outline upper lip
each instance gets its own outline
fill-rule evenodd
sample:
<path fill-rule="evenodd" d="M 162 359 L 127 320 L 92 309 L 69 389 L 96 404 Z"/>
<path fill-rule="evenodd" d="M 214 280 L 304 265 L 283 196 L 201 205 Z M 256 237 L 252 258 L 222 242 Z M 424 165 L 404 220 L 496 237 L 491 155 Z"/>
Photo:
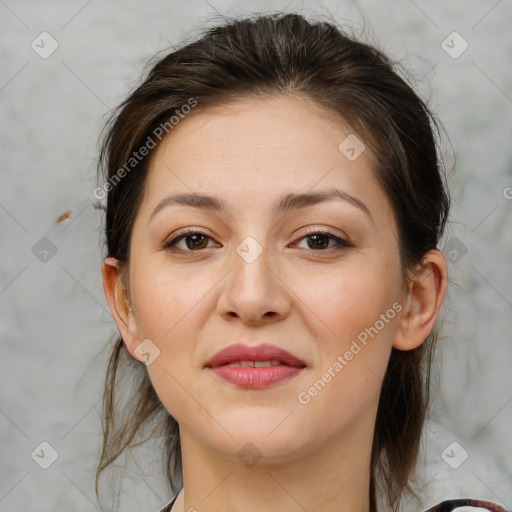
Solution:
<path fill-rule="evenodd" d="M 303 361 L 284 349 L 273 345 L 266 344 L 262 344 L 251 346 L 241 343 L 236 343 L 228 346 L 222 349 L 206 362 L 205 367 L 216 367 L 232 363 L 238 361 L 259 361 L 276 360 L 293 367 L 305 367 L 306 365 Z"/>

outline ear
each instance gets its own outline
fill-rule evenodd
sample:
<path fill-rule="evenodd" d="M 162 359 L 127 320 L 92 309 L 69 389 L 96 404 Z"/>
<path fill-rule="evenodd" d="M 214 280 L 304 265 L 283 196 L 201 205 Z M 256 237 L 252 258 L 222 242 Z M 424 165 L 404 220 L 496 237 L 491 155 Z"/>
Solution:
<path fill-rule="evenodd" d="M 103 289 L 113 317 L 120 332 L 124 342 L 130 353 L 135 359 L 140 360 L 135 354 L 135 349 L 141 344 L 141 338 L 139 330 L 131 305 L 129 295 L 122 281 L 121 268 L 118 260 L 111 257 L 106 257 L 102 264 L 102 271 Z"/>
<path fill-rule="evenodd" d="M 417 348 L 428 338 L 434 326 L 446 293 L 448 274 L 446 260 L 439 250 L 431 250 L 426 253 L 415 271 L 410 283 L 406 303 L 401 313 L 394 339 L 393 347 L 399 350 L 409 350 Z"/>

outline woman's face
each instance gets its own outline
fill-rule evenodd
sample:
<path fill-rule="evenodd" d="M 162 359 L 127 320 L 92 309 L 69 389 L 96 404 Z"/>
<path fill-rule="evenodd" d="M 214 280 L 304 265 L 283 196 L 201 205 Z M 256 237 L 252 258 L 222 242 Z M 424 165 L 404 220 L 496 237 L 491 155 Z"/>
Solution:
<path fill-rule="evenodd" d="M 154 153 L 143 200 L 133 228 L 129 274 L 132 335 L 124 338 L 134 358 L 149 353 L 148 372 L 159 398 L 181 427 L 200 444 L 233 458 L 248 441 L 266 456 L 279 460 L 305 455 L 334 440 L 359 435 L 371 440 L 382 379 L 394 340 L 403 299 L 396 224 L 390 204 L 371 169 L 371 153 L 341 120 L 314 103 L 298 97 L 280 96 L 272 99 L 239 101 L 222 107 L 193 112 L 176 126 Z M 259 388 L 246 388 L 225 380 L 205 364 L 222 348 L 239 343 L 250 345 L 269 344 L 287 350 L 306 365 L 287 378 Z M 335 190 L 341 193 L 324 200 L 292 199 L 294 195 L 323 194 Z M 167 199 L 176 194 L 191 195 L 197 204 L 185 204 Z M 166 244 L 185 230 L 195 232 L 165 248 Z M 197 199 L 204 195 L 215 200 L 220 209 Z"/>

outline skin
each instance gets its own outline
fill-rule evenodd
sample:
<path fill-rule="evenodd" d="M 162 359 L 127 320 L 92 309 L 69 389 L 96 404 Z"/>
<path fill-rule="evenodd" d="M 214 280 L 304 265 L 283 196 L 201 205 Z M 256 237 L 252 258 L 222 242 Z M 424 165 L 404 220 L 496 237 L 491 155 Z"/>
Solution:
<path fill-rule="evenodd" d="M 128 280 L 121 281 L 118 261 L 106 257 L 102 267 L 104 290 L 117 325 L 132 356 L 141 360 L 137 347 L 148 338 L 161 353 L 147 368 L 159 399 L 179 424 L 183 457 L 184 487 L 172 512 L 203 510 L 210 512 L 311 511 L 368 512 L 371 447 L 381 385 L 392 347 L 408 351 L 421 345 L 432 330 L 446 291 L 447 267 L 441 252 L 429 250 L 410 284 L 402 282 L 394 211 L 372 171 L 372 155 L 368 147 L 352 162 L 337 147 L 352 131 L 340 117 L 299 96 L 281 95 L 271 99 L 239 101 L 189 113 L 154 152 L 145 192 L 133 229 Z M 220 379 L 203 365 L 222 347 L 241 341 L 251 344 L 268 343 L 287 349 L 308 364 L 299 375 L 264 389 L 241 389 Z M 352 343 L 397 301 L 402 310 L 381 329 L 306 405 L 298 401 L 298 393 L 308 390 Z M 293 192 L 315 192 L 335 187 L 365 203 L 371 215 L 347 201 L 334 199 L 274 216 L 270 208 L 281 195 Z M 169 194 L 193 192 L 212 195 L 227 203 L 222 213 L 182 204 L 165 205 L 151 220 L 152 211 Z M 161 247 L 179 228 L 197 228 L 211 238 L 181 239 L 174 252 Z M 249 264 L 235 250 L 250 235 L 264 251 Z M 248 442 L 262 458 L 249 468 L 236 454 Z M 355 247 L 342 247 L 325 236 L 312 240 L 307 233 L 314 227 L 353 243 Z"/>

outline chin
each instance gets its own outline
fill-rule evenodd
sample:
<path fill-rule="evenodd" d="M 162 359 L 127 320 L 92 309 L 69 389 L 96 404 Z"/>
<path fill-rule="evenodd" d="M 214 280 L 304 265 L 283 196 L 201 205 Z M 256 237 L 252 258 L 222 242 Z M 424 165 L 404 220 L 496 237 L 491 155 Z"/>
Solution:
<path fill-rule="evenodd" d="M 222 428 L 222 435 L 217 428 L 218 435 L 214 437 L 209 436 L 205 441 L 220 452 L 238 460 L 245 455 L 260 457 L 271 463 L 285 462 L 286 460 L 294 458 L 293 454 L 297 454 L 304 451 L 309 443 L 307 439 L 300 436 L 306 431 L 303 426 L 294 423 L 290 416 L 283 421 L 286 416 L 281 408 L 281 413 L 277 422 L 273 416 L 268 418 L 255 417 L 251 418 L 247 415 L 243 418 L 234 418 L 230 421 L 219 417 L 219 421 L 232 436 L 228 435 Z M 212 433 L 210 428 L 207 433 L 203 432 L 203 436 Z"/>

